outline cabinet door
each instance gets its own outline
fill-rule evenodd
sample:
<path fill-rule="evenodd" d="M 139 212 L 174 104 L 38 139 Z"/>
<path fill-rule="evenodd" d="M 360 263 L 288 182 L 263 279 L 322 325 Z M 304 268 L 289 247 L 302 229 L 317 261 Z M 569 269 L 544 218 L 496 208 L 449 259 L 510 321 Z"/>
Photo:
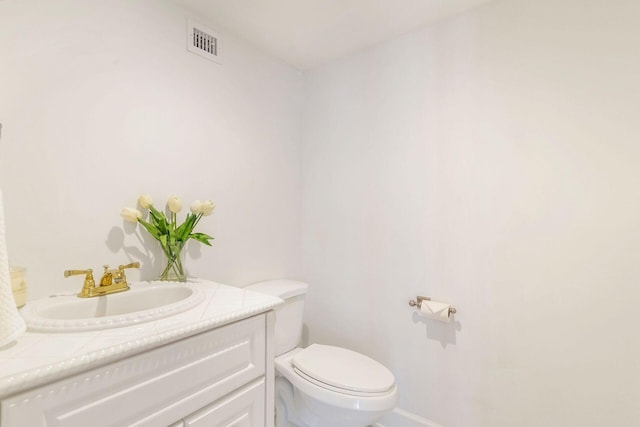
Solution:
<path fill-rule="evenodd" d="M 3 400 L 0 406 L 0 427 L 120 427 L 124 426 L 141 427 L 166 426 L 213 402 L 223 398 L 248 383 L 265 375 L 265 315 L 259 315 L 220 328 L 205 332 L 123 360 Z"/>
<path fill-rule="evenodd" d="M 198 411 L 184 419 L 183 422 L 185 427 L 260 427 L 265 425 L 265 383 L 264 378 L 261 378 L 226 397 Z"/>

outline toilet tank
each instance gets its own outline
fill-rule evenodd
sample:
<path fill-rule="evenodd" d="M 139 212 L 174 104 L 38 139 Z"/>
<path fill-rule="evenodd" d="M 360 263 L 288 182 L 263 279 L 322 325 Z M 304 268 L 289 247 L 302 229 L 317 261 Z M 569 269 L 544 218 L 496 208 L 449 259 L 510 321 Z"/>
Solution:
<path fill-rule="evenodd" d="M 285 280 L 272 280 L 255 283 L 244 288 L 246 289 L 271 295 L 283 299 L 285 303 L 275 308 L 276 317 L 275 324 L 275 352 L 276 356 L 283 354 L 297 347 L 300 342 L 302 333 L 304 308 L 304 301 L 308 288 L 308 284 L 303 282 L 291 280 Z"/>

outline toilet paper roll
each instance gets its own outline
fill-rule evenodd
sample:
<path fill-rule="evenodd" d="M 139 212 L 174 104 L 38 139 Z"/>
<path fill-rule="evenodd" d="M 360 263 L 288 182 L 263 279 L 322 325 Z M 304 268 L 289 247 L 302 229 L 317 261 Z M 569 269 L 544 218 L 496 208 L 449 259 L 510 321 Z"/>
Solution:
<path fill-rule="evenodd" d="M 5 230 L 4 213 L 1 189 L 0 192 L 0 348 L 13 341 L 27 329 L 24 321 L 17 310 L 14 298 L 12 293 L 10 273 L 5 238 Z"/>
<path fill-rule="evenodd" d="M 433 319 L 444 322 L 450 322 L 449 312 L 450 312 L 451 305 L 446 303 L 436 301 L 426 300 L 422 300 L 420 307 L 420 316 Z"/>

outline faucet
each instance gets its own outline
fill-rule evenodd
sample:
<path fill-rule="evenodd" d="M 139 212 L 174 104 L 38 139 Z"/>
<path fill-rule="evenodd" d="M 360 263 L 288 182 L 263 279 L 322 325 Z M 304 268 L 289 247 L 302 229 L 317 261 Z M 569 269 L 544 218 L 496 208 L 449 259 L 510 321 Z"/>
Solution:
<path fill-rule="evenodd" d="M 140 262 L 135 262 L 125 265 L 121 265 L 116 269 L 109 269 L 109 265 L 104 265 L 104 271 L 98 286 L 96 286 L 92 269 L 80 270 L 64 270 L 64 277 L 67 278 L 74 275 L 80 275 L 84 274 L 85 278 L 83 286 L 77 296 L 81 298 L 86 298 L 111 294 L 128 290 L 130 288 L 127 282 L 124 269 L 131 268 L 140 268 Z"/>

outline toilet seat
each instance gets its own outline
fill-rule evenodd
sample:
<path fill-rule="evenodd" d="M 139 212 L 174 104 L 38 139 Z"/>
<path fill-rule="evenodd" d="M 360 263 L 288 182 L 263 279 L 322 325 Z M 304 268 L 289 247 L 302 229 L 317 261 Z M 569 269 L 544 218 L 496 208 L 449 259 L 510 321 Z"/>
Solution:
<path fill-rule="evenodd" d="M 348 396 L 361 397 L 375 397 L 384 395 L 387 392 L 360 392 L 336 387 L 322 382 L 314 378 L 310 377 L 297 369 L 298 368 L 293 367 L 293 371 L 299 376 L 305 380 L 323 389 L 329 390 L 338 393 L 344 394 Z"/>
<path fill-rule="evenodd" d="M 393 374 L 385 367 L 376 361 L 362 354 L 343 348 L 317 344 L 313 344 L 298 353 L 291 359 L 291 365 L 295 373 L 310 382 L 320 387 L 336 392 L 353 396 L 374 397 L 388 394 L 395 386 Z"/>

